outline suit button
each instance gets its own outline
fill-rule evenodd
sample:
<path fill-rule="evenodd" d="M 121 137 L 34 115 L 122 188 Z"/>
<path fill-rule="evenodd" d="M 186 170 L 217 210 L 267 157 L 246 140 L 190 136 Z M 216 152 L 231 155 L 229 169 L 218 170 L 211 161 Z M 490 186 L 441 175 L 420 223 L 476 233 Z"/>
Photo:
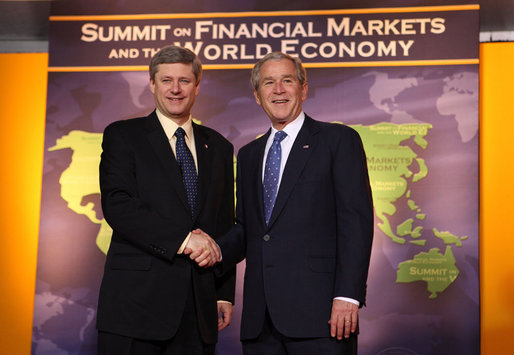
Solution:
<path fill-rule="evenodd" d="M 270 236 L 266 234 L 263 238 L 263 240 L 267 242 L 268 241 L 272 238 Z"/>

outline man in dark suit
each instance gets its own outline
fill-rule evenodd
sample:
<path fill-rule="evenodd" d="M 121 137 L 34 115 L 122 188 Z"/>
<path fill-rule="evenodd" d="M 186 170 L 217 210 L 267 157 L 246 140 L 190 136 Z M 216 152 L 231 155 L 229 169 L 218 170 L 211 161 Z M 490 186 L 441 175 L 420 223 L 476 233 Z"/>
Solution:
<path fill-rule="evenodd" d="M 198 227 L 215 236 L 226 233 L 233 223 L 234 198 L 233 191 L 233 146 L 216 131 L 193 123 L 190 112 L 198 93 L 201 76 L 201 63 L 193 52 L 176 46 L 166 46 L 152 58 L 150 65 L 150 88 L 155 98 L 156 110 L 148 116 L 113 123 L 104 130 L 100 168 L 100 183 L 104 216 L 113 230 L 112 240 L 108 251 L 99 299 L 97 318 L 100 354 L 213 354 L 218 331 L 230 324 L 236 272 L 232 271 L 222 277 L 215 277 L 211 267 L 219 258 L 219 250 L 214 240 L 193 231 Z M 194 252 L 194 261 L 186 254 Z"/>
<path fill-rule="evenodd" d="M 373 208 L 365 155 L 358 132 L 346 126 L 315 121 L 305 114 L 301 108 L 308 91 L 305 71 L 299 59 L 275 52 L 261 59 L 254 67 L 252 77 L 255 99 L 269 117 L 272 127 L 265 135 L 240 149 L 238 156 L 236 224 L 230 232 L 217 240 L 221 248 L 224 268 L 246 259 L 241 337 L 245 354 L 349 354 L 357 352 L 358 308 L 364 304 L 373 233 Z"/>

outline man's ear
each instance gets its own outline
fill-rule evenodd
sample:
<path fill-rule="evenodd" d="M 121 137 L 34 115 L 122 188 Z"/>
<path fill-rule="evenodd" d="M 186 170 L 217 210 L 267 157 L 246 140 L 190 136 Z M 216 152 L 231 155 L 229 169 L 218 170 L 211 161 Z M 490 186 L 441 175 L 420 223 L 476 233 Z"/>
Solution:
<path fill-rule="evenodd" d="M 260 102 L 259 93 L 258 95 L 257 91 L 254 90 L 253 93 L 257 104 L 260 105 L 261 105 L 261 100 Z"/>
<path fill-rule="evenodd" d="M 149 87 L 152 93 L 154 94 L 155 92 L 155 84 L 154 80 L 150 78 L 149 83 Z"/>
<path fill-rule="evenodd" d="M 308 92 L 308 84 L 306 81 L 303 85 L 302 90 L 302 102 L 304 102 L 306 100 Z"/>

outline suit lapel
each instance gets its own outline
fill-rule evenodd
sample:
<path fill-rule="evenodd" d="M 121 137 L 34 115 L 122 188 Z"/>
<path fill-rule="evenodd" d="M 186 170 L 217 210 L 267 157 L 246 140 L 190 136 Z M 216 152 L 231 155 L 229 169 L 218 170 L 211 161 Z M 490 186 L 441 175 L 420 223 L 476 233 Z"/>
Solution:
<path fill-rule="evenodd" d="M 254 187 L 257 194 L 255 199 L 257 200 L 255 205 L 258 206 L 258 217 L 262 224 L 265 225 L 264 204 L 263 197 L 263 193 L 262 174 L 264 153 L 267 141 L 271 132 L 270 128 L 263 136 L 258 139 L 254 157 L 254 162 L 250 164 L 254 169 L 252 173 L 254 177 Z"/>
<path fill-rule="evenodd" d="M 319 129 L 315 125 L 313 120 L 306 115 L 304 123 L 297 136 L 293 145 L 285 166 L 275 204 L 270 218 L 269 227 L 273 224 L 284 207 L 298 179 L 301 174 L 308 159 L 317 142 L 316 135 Z"/>
<path fill-rule="evenodd" d="M 170 178 L 170 183 L 174 188 L 183 204 L 185 208 L 189 209 L 185 188 L 182 179 L 181 172 L 166 135 L 154 111 L 148 118 L 147 125 L 148 132 L 147 133 L 147 138 L 164 169 Z"/>
<path fill-rule="evenodd" d="M 195 219 L 201 211 L 209 189 L 209 184 L 212 177 L 212 164 L 214 156 L 214 147 L 209 146 L 209 136 L 197 125 L 193 122 L 193 126 L 198 168 L 198 176 L 199 188 L 197 200 L 197 209 Z"/>

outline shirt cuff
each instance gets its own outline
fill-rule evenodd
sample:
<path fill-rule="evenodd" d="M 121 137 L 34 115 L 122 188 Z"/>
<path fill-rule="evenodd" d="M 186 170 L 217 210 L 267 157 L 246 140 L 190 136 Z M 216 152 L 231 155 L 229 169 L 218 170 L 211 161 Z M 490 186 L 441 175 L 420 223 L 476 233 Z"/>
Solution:
<path fill-rule="evenodd" d="M 217 300 L 217 303 L 222 303 L 233 304 L 231 302 L 223 300 Z"/>
<path fill-rule="evenodd" d="M 177 254 L 183 254 L 184 250 L 185 249 L 188 242 L 191 236 L 191 232 L 190 232 L 185 239 L 181 245 L 177 252 Z"/>
<path fill-rule="evenodd" d="M 334 300 L 340 300 L 352 303 L 358 306 L 360 306 L 360 302 L 354 299 L 345 297 L 335 297 Z"/>

